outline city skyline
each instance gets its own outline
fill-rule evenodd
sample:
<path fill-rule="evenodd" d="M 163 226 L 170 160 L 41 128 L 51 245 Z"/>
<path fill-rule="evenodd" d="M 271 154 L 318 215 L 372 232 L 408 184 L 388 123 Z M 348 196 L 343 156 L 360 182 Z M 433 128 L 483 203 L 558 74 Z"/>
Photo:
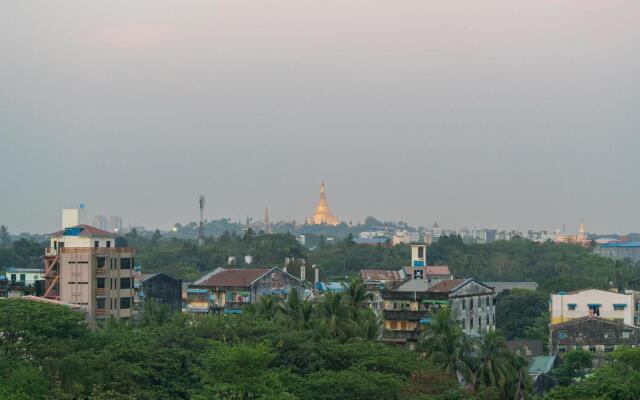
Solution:
<path fill-rule="evenodd" d="M 198 220 L 197 195 L 207 196 L 207 219 L 261 215 L 266 204 L 274 220 L 309 218 L 317 201 L 317 184 L 326 179 L 333 213 L 342 221 L 362 221 L 368 214 L 382 220 L 403 220 L 413 225 L 474 226 L 545 229 L 586 221 L 590 232 L 626 232 L 639 231 L 636 150 L 640 144 L 638 116 L 640 53 L 632 51 L 640 38 L 639 3 L 602 3 L 595 0 L 556 2 L 490 0 L 484 3 L 405 0 L 393 3 L 364 1 L 283 1 L 278 7 L 247 1 L 221 2 L 195 1 L 187 8 L 177 2 L 138 1 L 83 6 L 79 3 L 55 1 L 49 9 L 29 0 L 0 4 L 0 168 L 3 172 L 0 221 L 14 231 L 46 232 L 58 227 L 58 212 L 64 205 L 83 202 L 95 213 L 121 216 L 126 222 L 166 228 L 176 222 Z"/>

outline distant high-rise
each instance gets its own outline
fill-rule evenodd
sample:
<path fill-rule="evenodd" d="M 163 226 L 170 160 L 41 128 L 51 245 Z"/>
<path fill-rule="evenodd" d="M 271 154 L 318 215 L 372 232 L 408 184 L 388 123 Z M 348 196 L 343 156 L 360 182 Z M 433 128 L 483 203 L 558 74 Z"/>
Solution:
<path fill-rule="evenodd" d="M 320 199 L 312 218 L 310 222 L 317 225 L 320 224 L 334 225 L 338 225 L 340 221 L 332 214 L 326 199 L 326 191 L 324 182 L 322 181 L 320 191 Z"/>

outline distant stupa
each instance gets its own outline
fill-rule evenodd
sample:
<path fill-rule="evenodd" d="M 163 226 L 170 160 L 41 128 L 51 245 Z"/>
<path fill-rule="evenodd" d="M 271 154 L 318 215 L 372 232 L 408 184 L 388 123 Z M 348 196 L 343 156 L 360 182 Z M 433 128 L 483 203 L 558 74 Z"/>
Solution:
<path fill-rule="evenodd" d="M 326 199 L 326 191 L 324 181 L 322 181 L 320 189 L 320 199 L 315 211 L 311 219 L 311 223 L 317 225 L 321 224 L 334 225 L 338 225 L 340 221 L 332 214 Z"/>

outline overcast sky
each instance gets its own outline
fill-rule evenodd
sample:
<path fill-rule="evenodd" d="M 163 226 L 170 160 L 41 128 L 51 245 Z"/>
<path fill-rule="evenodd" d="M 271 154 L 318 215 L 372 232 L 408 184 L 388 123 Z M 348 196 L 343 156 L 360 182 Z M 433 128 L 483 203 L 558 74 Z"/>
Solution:
<path fill-rule="evenodd" d="M 121 215 L 125 223 L 168 229 L 173 223 L 197 219 L 198 194 L 207 196 L 206 218 L 261 216 L 266 205 L 273 220 L 306 218 L 316 206 L 320 181 L 326 180 L 329 202 L 338 219 L 362 222 L 367 215 L 419 225 L 438 223 L 442 226 L 534 229 L 575 228 L 583 218 L 589 232 L 640 232 L 640 1 L 592 0 L 322 0 L 133 1 L 21 0 L 0 2 L 0 223 L 8 225 L 11 232 L 47 232 L 59 228 L 61 207 L 85 202 L 90 214 Z"/>

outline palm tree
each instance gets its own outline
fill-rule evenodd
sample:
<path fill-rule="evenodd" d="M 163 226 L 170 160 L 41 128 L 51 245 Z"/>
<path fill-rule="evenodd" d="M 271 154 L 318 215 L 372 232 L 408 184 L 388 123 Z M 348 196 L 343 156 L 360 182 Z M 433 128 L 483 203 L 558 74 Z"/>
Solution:
<path fill-rule="evenodd" d="M 342 300 L 342 296 L 340 293 L 326 292 L 323 303 L 321 304 L 322 320 L 322 325 L 325 331 L 330 337 L 347 339 L 347 335 L 344 328 L 344 321 L 347 313 Z"/>
<path fill-rule="evenodd" d="M 348 285 L 343 283 L 343 287 L 345 288 L 345 293 L 349 306 L 350 313 L 353 320 L 356 320 L 364 302 L 373 298 L 373 294 L 367 290 L 363 283 L 362 279 L 358 277 L 351 280 Z"/>
<path fill-rule="evenodd" d="M 432 319 L 431 323 L 426 326 L 421 335 L 418 347 L 433 364 L 438 368 L 449 374 L 458 381 L 470 383 L 474 381 L 474 376 L 472 366 L 473 343 L 469 337 L 465 334 L 457 322 L 453 320 L 452 311 L 447 307 L 443 307 Z"/>
<path fill-rule="evenodd" d="M 531 394 L 532 388 L 532 383 L 528 373 L 528 362 L 522 357 L 512 352 L 509 352 L 508 357 L 508 361 L 513 370 L 513 376 L 508 386 L 506 398 L 510 398 L 514 400 L 519 400 L 527 397 Z"/>
<path fill-rule="evenodd" d="M 510 355 L 503 336 L 496 332 L 492 331 L 487 334 L 481 344 L 479 350 L 479 362 L 476 374 L 476 387 L 480 384 L 489 387 L 495 387 L 501 395 L 502 398 L 506 398 L 508 386 L 514 379 L 516 372 L 510 361 L 511 361 Z"/>

